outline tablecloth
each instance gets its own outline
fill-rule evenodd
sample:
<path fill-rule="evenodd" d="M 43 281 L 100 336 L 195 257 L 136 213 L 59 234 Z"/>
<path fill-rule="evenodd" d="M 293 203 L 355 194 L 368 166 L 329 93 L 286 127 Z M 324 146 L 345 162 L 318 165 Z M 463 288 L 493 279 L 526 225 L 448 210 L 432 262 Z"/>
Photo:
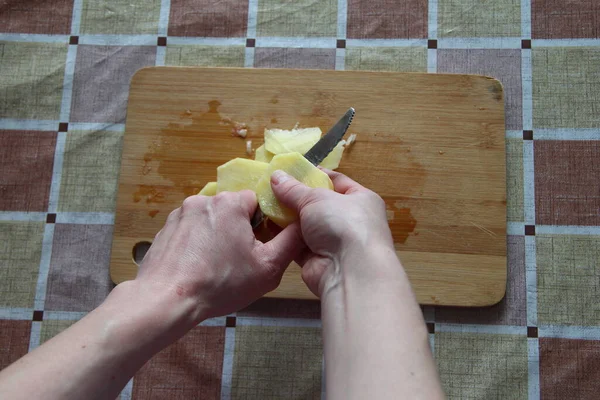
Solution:
<path fill-rule="evenodd" d="M 600 397 L 600 4 L 597 0 L 173 0 L 0 0 L 0 369 L 71 325 L 103 301 L 112 287 L 108 273 L 116 192 L 129 81 L 136 70 L 145 66 L 177 65 L 378 70 L 485 74 L 499 78 L 505 87 L 508 215 L 508 283 L 506 299 L 487 310 L 423 307 L 432 346 L 447 397 L 463 399 L 591 399 Z M 206 321 L 144 365 L 125 389 L 120 398 L 152 399 L 217 398 L 321 398 L 324 390 L 323 359 L 318 302 L 262 300 L 234 315 Z"/>

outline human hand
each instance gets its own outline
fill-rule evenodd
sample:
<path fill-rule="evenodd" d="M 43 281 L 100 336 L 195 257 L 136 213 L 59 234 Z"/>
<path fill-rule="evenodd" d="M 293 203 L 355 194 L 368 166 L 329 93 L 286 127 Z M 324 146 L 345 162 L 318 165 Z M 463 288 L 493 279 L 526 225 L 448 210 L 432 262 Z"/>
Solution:
<path fill-rule="evenodd" d="M 357 183 L 343 174 L 323 169 L 333 181 L 335 191 L 320 188 L 314 189 L 306 186 L 282 171 L 275 171 L 271 181 L 273 190 L 280 203 L 298 212 L 302 236 L 308 248 L 301 253 L 297 260 L 302 267 L 302 278 L 313 293 L 321 297 L 325 292 L 339 284 L 343 273 L 351 272 L 358 276 L 364 277 L 377 271 L 367 268 L 346 272 L 341 266 L 344 257 L 351 254 L 357 257 L 363 257 L 374 252 L 395 256 L 393 241 L 387 221 L 385 204 L 379 195 Z"/>
<path fill-rule="evenodd" d="M 156 236 L 152 245 L 143 260 L 136 280 L 147 286 L 174 293 L 190 306 L 191 323 L 196 324 L 204 319 L 227 314 L 239 310 L 277 287 L 287 266 L 297 256 L 304 246 L 301 238 L 298 224 L 291 224 L 269 242 L 262 243 L 256 239 L 250 224 L 250 219 L 257 206 L 255 194 L 249 190 L 235 193 L 224 192 L 211 197 L 197 195 L 186 198 L 181 207 L 170 214 L 164 227 Z"/>

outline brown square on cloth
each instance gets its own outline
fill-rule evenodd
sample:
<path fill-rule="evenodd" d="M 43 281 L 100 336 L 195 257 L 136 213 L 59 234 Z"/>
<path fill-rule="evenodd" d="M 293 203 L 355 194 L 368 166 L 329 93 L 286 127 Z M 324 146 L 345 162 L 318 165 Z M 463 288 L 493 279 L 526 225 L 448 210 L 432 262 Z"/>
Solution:
<path fill-rule="evenodd" d="M 0 320 L 0 371 L 23 356 L 28 352 L 31 330 L 31 321 L 13 320 Z"/>
<path fill-rule="evenodd" d="M 0 191 L 0 211 L 47 211 L 49 196 L 51 182 L 57 133 L 44 131 L 13 131 L 0 131 Z"/>
<path fill-rule="evenodd" d="M 584 399 L 596 399 L 600 393 L 600 341 L 556 338 L 539 338 L 539 355 L 540 395 L 543 400 Z"/>
<path fill-rule="evenodd" d="M 534 141 L 535 191 L 535 199 L 536 223 L 546 225 L 584 225 L 589 226 L 600 225 L 600 141 L 564 141 L 560 140 L 543 141 Z"/>
<path fill-rule="evenodd" d="M 147 400 L 161 399 L 176 400 L 183 400 L 200 398 L 205 399 L 219 399 L 220 397 L 225 331 L 225 327 L 215 327 L 199 326 L 188 332 L 185 336 L 156 355 L 138 371 L 134 378 L 132 399 Z"/>
<path fill-rule="evenodd" d="M 428 30 L 428 0 L 348 0 L 347 33 L 348 38 L 367 39 L 422 38 L 427 38 Z"/>
<path fill-rule="evenodd" d="M 51 34 L 69 34 L 71 30 L 71 26 L 73 5 L 73 0 L 0 0 L 0 28 L 3 33 Z"/>
<path fill-rule="evenodd" d="M 171 0 L 171 4 L 168 34 L 170 36 L 205 37 L 246 37 L 248 16 L 248 0 Z"/>
<path fill-rule="evenodd" d="M 531 5 L 531 23 L 532 37 L 536 39 L 586 38 L 596 38 L 600 37 L 600 2 L 597 0 L 532 0 Z"/>
<path fill-rule="evenodd" d="M 337 8 L 338 4 L 337 0 L 323 0 L 319 1 L 311 0 L 259 0 L 256 21 L 256 34 L 260 37 L 335 37 L 337 32 L 337 23 L 338 15 Z"/>

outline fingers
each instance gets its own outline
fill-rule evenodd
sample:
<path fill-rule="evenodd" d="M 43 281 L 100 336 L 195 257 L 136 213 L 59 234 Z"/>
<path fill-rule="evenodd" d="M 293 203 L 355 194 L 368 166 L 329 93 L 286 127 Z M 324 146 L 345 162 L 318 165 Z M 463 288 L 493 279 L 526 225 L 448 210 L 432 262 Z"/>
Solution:
<path fill-rule="evenodd" d="M 305 249 L 305 245 L 302 239 L 299 223 L 296 222 L 287 226 L 275 237 L 267 243 L 259 245 L 258 252 L 259 263 L 267 263 L 269 268 L 273 270 L 276 275 L 283 272 L 292 261 Z"/>
<path fill-rule="evenodd" d="M 250 220 L 255 212 L 258 205 L 256 195 L 253 191 L 249 190 L 243 190 L 238 192 L 240 197 L 242 208 L 248 215 Z"/>
<path fill-rule="evenodd" d="M 303 184 L 291 176 L 280 170 L 276 170 L 271 177 L 271 185 L 274 193 L 278 200 L 288 207 L 298 212 L 309 202 L 312 189 Z"/>
<path fill-rule="evenodd" d="M 212 197 L 196 196 L 192 196 L 184 201 L 184 207 L 187 203 L 192 204 L 188 199 L 197 198 L 201 200 L 195 200 L 196 203 L 204 202 L 206 203 L 198 205 L 198 210 L 203 209 L 204 211 L 211 210 L 237 216 L 241 213 L 244 218 L 250 219 L 256 210 L 257 205 L 257 201 L 255 193 L 249 190 L 243 190 L 238 192 L 222 192 Z"/>
<path fill-rule="evenodd" d="M 330 266 L 331 260 L 327 258 L 311 253 L 306 259 L 302 268 L 301 275 L 303 280 L 311 292 L 320 298 L 321 294 L 319 288 L 323 275 L 326 274 L 326 269 Z"/>
<path fill-rule="evenodd" d="M 307 247 L 306 247 L 298 253 L 294 260 L 300 267 L 304 267 L 304 266 L 314 255 L 314 253 Z"/>
<path fill-rule="evenodd" d="M 347 194 L 363 189 L 364 187 L 345 175 L 341 173 L 329 170 L 324 168 L 319 168 L 329 176 L 333 183 L 335 191 L 343 194 Z"/>
<path fill-rule="evenodd" d="M 178 223 L 180 219 L 181 213 L 181 208 L 177 208 L 170 213 L 166 220 L 165 224 L 162 228 L 156 235 L 153 241 L 155 243 L 161 241 L 168 242 L 173 233 L 177 228 Z"/>

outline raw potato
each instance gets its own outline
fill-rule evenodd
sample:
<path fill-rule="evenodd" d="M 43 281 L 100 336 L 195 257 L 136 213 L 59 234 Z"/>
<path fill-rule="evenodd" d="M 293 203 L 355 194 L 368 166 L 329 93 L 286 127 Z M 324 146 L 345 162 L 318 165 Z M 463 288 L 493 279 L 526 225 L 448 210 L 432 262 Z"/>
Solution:
<path fill-rule="evenodd" d="M 269 166 L 267 173 L 260 180 L 256 187 L 256 194 L 262 212 L 280 227 L 284 227 L 295 221 L 298 217 L 295 212 L 279 204 L 272 190 L 270 180 L 272 173 L 277 170 L 283 170 L 303 183 L 310 187 L 317 188 L 325 188 L 333 190 L 333 184 L 329 177 L 325 173 L 314 166 L 298 152 L 275 155 Z"/>
<path fill-rule="evenodd" d="M 312 147 L 316 144 L 321 137 L 322 131 L 317 127 L 313 128 L 307 128 L 287 130 L 276 129 L 266 130 L 264 134 L 265 138 L 265 149 L 274 154 L 281 154 L 293 152 L 298 152 L 304 155 Z"/>
<path fill-rule="evenodd" d="M 321 167 L 333 170 L 339 167 L 345 147 L 344 146 L 346 141 L 342 140 L 334 148 L 323 161 L 319 164 Z"/>
<path fill-rule="evenodd" d="M 217 191 L 217 182 L 208 182 L 201 190 L 198 194 L 201 195 L 208 196 L 212 196 L 216 195 Z"/>
<path fill-rule="evenodd" d="M 270 184 L 271 173 L 280 168 L 309 186 L 333 189 L 333 185 L 328 176 L 310 163 L 303 156 L 308 150 L 318 142 L 323 132 L 317 127 L 299 129 L 295 127 L 291 130 L 285 130 L 277 129 L 265 130 L 265 143 L 255 150 L 255 159 L 237 158 L 217 167 L 217 182 L 210 182 L 198 193 L 202 195 L 211 196 L 224 191 L 238 191 L 247 189 L 255 192 L 263 213 L 281 227 L 285 227 L 298 218 L 293 211 L 281 206 L 275 197 Z M 345 148 L 350 144 L 342 140 L 321 163 L 322 167 L 333 170 L 339 166 Z M 251 148 L 251 141 L 247 141 L 247 153 Z M 349 140 L 356 136 L 351 135 Z"/>
<path fill-rule="evenodd" d="M 225 191 L 235 192 L 247 189 L 255 191 L 258 181 L 266 174 L 269 167 L 268 163 L 241 158 L 235 158 L 217 168 L 217 185 L 216 192 L 219 193 Z"/>
<path fill-rule="evenodd" d="M 289 131 L 277 129 L 265 130 L 265 144 L 256 150 L 255 160 L 259 161 L 268 162 L 272 160 L 274 154 L 283 154 L 295 152 L 305 154 L 313 146 L 317 143 L 321 136 L 321 130 L 318 128 L 312 128 L 296 129 L 296 128 Z M 338 144 L 326 158 L 321 162 L 320 166 L 333 170 L 339 167 L 343 153 L 345 141 L 341 140 Z"/>
<path fill-rule="evenodd" d="M 272 159 L 274 155 L 274 154 L 267 151 L 264 144 L 262 145 L 256 149 L 255 154 L 255 160 L 258 161 L 269 163 Z"/>

